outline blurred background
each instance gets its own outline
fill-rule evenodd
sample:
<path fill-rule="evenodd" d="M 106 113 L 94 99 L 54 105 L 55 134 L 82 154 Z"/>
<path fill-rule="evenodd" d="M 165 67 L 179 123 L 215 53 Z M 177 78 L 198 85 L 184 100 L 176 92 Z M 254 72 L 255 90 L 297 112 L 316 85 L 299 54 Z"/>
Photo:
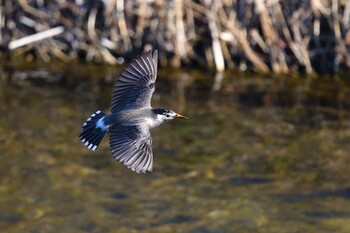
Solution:
<path fill-rule="evenodd" d="M 132 232 L 239 233 L 350 232 L 350 153 L 350 82 L 349 78 L 350 58 L 350 2 L 346 0 L 252 1 L 228 0 L 215 1 L 165 0 L 132 1 L 114 0 L 93 1 L 77 0 L 30 0 L 0 1 L 0 228 L 2 232 L 15 233 L 107 233 Z M 78 136 L 85 119 L 98 109 L 108 112 L 114 80 L 133 57 L 148 49 L 158 49 L 160 67 L 157 80 L 157 88 L 153 96 L 153 107 L 169 108 L 189 117 L 187 121 L 177 120 L 153 130 L 154 172 L 147 174 L 137 174 L 112 159 L 106 137 L 98 151 L 92 152 L 81 145 Z"/>

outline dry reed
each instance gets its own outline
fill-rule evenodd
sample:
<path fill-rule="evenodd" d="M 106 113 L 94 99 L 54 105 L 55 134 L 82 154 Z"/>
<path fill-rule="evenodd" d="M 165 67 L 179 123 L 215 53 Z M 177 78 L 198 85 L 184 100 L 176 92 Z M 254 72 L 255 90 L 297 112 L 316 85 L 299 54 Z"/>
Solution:
<path fill-rule="evenodd" d="M 347 71 L 350 67 L 350 0 L 344 0 L 279 0 L 251 0 L 247 1 L 229 0 L 171 0 L 137 0 L 133 1 L 115 0 L 92 1 L 78 0 L 22 0 L 16 1 L 0 0 L 0 40 L 3 53 L 12 57 L 21 56 L 39 58 L 48 62 L 55 58 L 66 62 L 72 59 L 79 59 L 90 62 L 114 64 L 133 57 L 143 49 L 156 48 L 160 51 L 160 60 L 162 65 L 180 66 L 185 65 L 196 65 L 208 67 L 215 67 L 218 72 L 228 68 L 249 69 L 264 73 L 281 73 L 298 72 L 311 74 L 316 73 L 331 73 L 343 70 Z"/>

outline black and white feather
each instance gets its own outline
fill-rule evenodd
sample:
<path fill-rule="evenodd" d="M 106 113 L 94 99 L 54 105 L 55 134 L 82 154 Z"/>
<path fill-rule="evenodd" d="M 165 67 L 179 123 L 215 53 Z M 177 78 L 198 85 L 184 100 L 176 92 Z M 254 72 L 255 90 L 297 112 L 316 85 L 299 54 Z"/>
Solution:
<path fill-rule="evenodd" d="M 157 72 L 158 53 L 156 49 L 154 52 L 150 51 L 143 53 L 132 61 L 122 72 L 115 81 L 111 104 L 111 114 L 107 115 L 100 111 L 91 115 L 84 124 L 81 132 L 79 136 L 82 143 L 88 148 L 92 150 L 96 150 L 106 133 L 110 132 L 110 138 L 109 142 L 112 154 L 115 159 L 138 173 L 143 172 L 152 171 L 153 167 L 152 139 L 149 130 L 177 117 L 187 118 L 170 110 L 162 109 L 153 109 L 151 106 L 151 98 L 155 88 Z"/>
<path fill-rule="evenodd" d="M 112 113 L 128 109 L 149 108 L 151 107 L 151 98 L 153 93 L 155 89 L 155 83 L 157 75 L 157 71 L 158 53 L 156 49 L 153 53 L 150 51 L 142 53 L 141 55 L 137 57 L 124 69 L 115 82 L 115 85 L 112 97 L 111 109 Z"/>
<path fill-rule="evenodd" d="M 113 157 L 118 161 L 124 164 L 131 169 L 139 173 L 140 171 L 144 173 L 148 171 L 152 171 L 153 162 L 152 143 L 152 139 L 149 131 L 149 127 L 145 124 L 131 126 L 119 125 L 113 126 L 110 130 L 110 146 L 112 153 Z"/>
<path fill-rule="evenodd" d="M 103 121 L 100 121 L 106 114 L 99 110 L 98 110 L 87 119 L 82 128 L 79 137 L 81 141 L 81 143 L 89 149 L 93 150 L 93 151 L 97 150 L 98 147 L 108 130 L 109 129 L 100 123 Z"/>

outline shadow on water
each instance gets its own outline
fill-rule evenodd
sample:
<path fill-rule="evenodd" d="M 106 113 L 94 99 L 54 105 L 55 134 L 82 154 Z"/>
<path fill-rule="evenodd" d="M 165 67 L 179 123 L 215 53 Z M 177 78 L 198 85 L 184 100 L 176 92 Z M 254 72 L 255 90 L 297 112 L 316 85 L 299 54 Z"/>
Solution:
<path fill-rule="evenodd" d="M 315 79 L 298 77 L 276 78 L 242 74 L 227 74 L 216 76 L 195 71 L 161 70 L 153 100 L 153 107 L 168 107 L 191 118 L 186 121 L 174 121 L 152 131 L 155 158 L 154 172 L 146 175 L 135 173 L 113 160 L 108 147 L 108 140 L 104 141 L 97 152 L 86 150 L 80 143 L 77 136 L 84 121 L 93 112 L 98 109 L 108 112 L 114 77 L 120 71 L 112 67 L 101 67 L 72 65 L 46 68 L 34 67 L 21 68 L 17 67 L 3 68 L 0 78 L 0 151 L 0 226 L 3 231 L 11 233 L 16 232 L 186 232 L 190 233 L 257 232 L 349 232 L 350 183 L 348 177 L 350 166 L 350 126 L 349 122 L 350 88 L 348 80 L 328 77 Z"/>

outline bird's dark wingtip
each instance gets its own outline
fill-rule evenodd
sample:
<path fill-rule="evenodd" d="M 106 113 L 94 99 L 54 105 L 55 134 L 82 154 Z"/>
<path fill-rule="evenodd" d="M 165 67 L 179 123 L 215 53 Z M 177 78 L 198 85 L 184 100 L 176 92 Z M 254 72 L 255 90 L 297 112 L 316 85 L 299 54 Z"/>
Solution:
<path fill-rule="evenodd" d="M 153 50 L 151 49 L 147 50 L 142 51 L 141 55 L 137 55 L 140 56 L 146 56 L 144 55 L 148 56 L 152 56 L 153 54 L 153 58 L 154 57 L 158 55 L 158 50 L 156 49 Z"/>
<path fill-rule="evenodd" d="M 158 50 L 156 48 L 153 52 L 153 57 L 156 58 L 158 57 Z"/>

